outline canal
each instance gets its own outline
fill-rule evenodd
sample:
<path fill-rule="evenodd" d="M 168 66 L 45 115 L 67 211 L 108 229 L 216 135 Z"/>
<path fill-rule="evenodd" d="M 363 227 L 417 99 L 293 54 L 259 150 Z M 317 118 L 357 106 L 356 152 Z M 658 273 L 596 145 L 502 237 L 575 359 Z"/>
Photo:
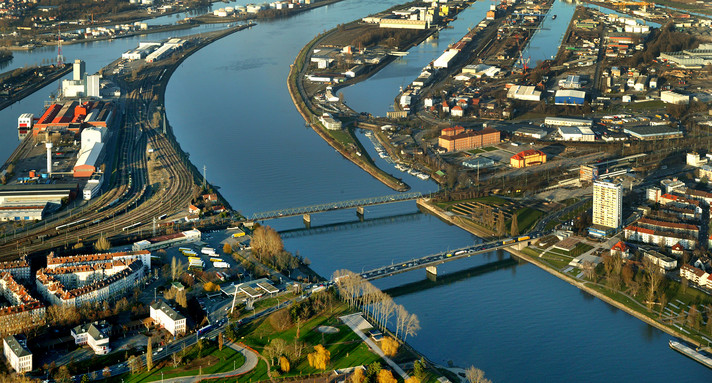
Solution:
<path fill-rule="evenodd" d="M 247 215 L 260 211 L 394 193 L 335 152 L 310 129 L 296 111 L 286 90 L 286 78 L 290 65 L 300 48 L 318 33 L 397 3 L 393 0 L 348 0 L 287 19 L 261 22 L 257 27 L 236 33 L 214 43 L 188 58 L 169 81 L 166 98 L 167 116 L 182 146 L 199 169 L 206 164 L 208 180 L 217 186 L 234 207 Z M 712 376 L 709 370 L 667 348 L 667 335 L 584 293 L 532 265 L 500 261 L 510 256 L 501 252 L 482 255 L 440 266 L 440 274 L 466 269 L 463 277 L 444 284 L 422 284 L 423 289 L 396 297 L 396 301 L 419 316 L 423 330 L 409 341 L 421 352 L 437 363 L 480 367 L 496 382 L 542 381 L 551 382 L 590 381 L 704 381 Z M 308 258 L 316 271 L 325 276 L 342 267 L 357 271 L 480 242 L 478 238 L 418 211 L 413 201 L 367 208 L 363 223 L 352 210 L 313 215 L 312 230 L 304 230 L 300 217 L 271 221 L 267 224 L 290 234 L 284 236 L 287 249 Z M 90 71 L 95 71 L 141 40 L 163 38 L 153 35 L 146 38 L 133 38 L 64 47 L 67 59 L 84 58 Z M 16 145 L 16 118 L 22 112 L 41 112 L 43 102 L 56 86 L 50 86 L 0 113 L 3 125 L 1 149 L 6 158 Z M 382 97 L 388 106 L 404 81 L 411 81 L 424 64 L 412 64 L 413 71 L 406 76 L 393 72 L 393 78 L 362 97 Z M 425 279 L 422 269 L 375 282 L 384 288 Z M 54 50 L 16 54 L 16 59 L 31 63 L 54 57 Z M 436 188 L 432 182 L 402 175 L 414 190 L 430 191 Z M 471 12 L 472 20 L 458 19 L 465 27 L 479 23 L 481 14 Z M 376 156 L 377 163 L 393 174 L 401 174 L 390 164 Z M 379 81 L 378 75 L 357 86 L 370 86 L 370 81 Z M 498 268 L 481 267 L 492 262 L 505 265 Z M 371 156 L 376 155 L 370 144 L 364 143 Z M 355 107 L 354 100 L 347 94 L 346 101 Z M 431 46 L 434 54 L 442 50 Z"/>

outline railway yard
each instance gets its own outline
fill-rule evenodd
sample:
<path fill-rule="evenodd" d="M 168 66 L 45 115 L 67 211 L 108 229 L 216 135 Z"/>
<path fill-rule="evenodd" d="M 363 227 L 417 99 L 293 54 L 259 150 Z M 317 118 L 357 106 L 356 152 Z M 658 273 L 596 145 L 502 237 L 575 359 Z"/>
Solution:
<path fill-rule="evenodd" d="M 187 39 L 193 43 L 181 53 L 162 61 L 135 66 L 130 70 L 117 70 L 112 80 L 121 86 L 124 94 L 117 102 L 117 117 L 121 119 L 116 135 L 114 152 L 108 151 L 106 168 L 113 170 L 105 175 L 104 193 L 88 201 L 74 200 L 65 208 L 40 221 L 5 230 L 5 234 L 0 241 L 1 260 L 12 260 L 23 254 L 30 254 L 48 249 L 69 248 L 77 244 L 91 245 L 102 236 L 115 243 L 125 242 L 154 234 L 163 234 L 180 228 L 180 223 L 171 224 L 187 208 L 199 187 L 195 182 L 197 178 L 185 155 L 173 138 L 168 128 L 164 131 L 161 118 L 149 118 L 149 116 L 161 116 L 161 108 L 166 82 L 175 67 L 193 52 L 211 41 L 247 26 L 238 26 L 225 30 Z M 26 139 L 20 145 L 9 161 L 15 160 L 31 147 L 31 139 Z M 120 59 L 109 65 L 109 71 L 122 64 Z"/>

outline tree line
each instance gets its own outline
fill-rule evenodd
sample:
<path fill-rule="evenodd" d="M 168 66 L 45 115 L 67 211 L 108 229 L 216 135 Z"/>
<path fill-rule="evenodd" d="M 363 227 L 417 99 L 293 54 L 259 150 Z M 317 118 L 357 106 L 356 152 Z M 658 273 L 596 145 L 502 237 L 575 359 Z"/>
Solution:
<path fill-rule="evenodd" d="M 421 327 L 417 315 L 407 311 L 404 306 L 395 303 L 391 297 L 357 274 L 350 271 L 341 269 L 334 272 L 333 277 L 340 295 L 350 307 L 358 309 L 368 315 L 375 324 L 385 329 L 392 319 L 395 326 L 395 336 L 405 341 L 408 336 L 415 336 Z"/>

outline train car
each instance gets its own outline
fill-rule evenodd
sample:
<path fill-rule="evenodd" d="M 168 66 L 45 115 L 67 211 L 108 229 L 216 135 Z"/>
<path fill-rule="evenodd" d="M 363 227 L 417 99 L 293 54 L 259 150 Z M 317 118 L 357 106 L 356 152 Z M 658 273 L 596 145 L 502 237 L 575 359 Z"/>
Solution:
<path fill-rule="evenodd" d="M 502 245 L 506 245 L 512 243 L 513 243 L 517 240 L 513 239 L 510 239 L 502 241 Z"/>
<path fill-rule="evenodd" d="M 76 221 L 66 224 L 57 226 L 56 229 L 57 231 L 75 226 L 76 226 L 86 221 L 86 219 L 83 219 Z"/>
<path fill-rule="evenodd" d="M 139 222 L 132 224 L 124 227 L 123 226 L 122 231 L 126 231 L 139 226 L 143 223 L 140 222 Z"/>
<path fill-rule="evenodd" d="M 163 214 L 156 219 L 160 220 L 165 219 L 167 216 L 167 214 Z"/>
<path fill-rule="evenodd" d="M 525 241 L 530 239 L 530 236 L 522 236 L 517 239 L 518 242 Z"/>

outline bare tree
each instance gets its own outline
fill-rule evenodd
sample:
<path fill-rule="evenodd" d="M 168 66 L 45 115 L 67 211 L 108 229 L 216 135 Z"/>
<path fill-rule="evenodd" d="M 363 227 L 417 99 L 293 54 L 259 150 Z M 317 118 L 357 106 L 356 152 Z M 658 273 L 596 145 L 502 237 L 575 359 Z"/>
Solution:
<path fill-rule="evenodd" d="M 482 383 L 483 380 L 485 375 L 484 371 L 473 366 L 470 366 L 465 372 L 465 376 L 468 382 L 471 383 Z"/>
<path fill-rule="evenodd" d="M 647 298 L 649 307 L 653 302 L 656 293 L 664 277 L 660 270 L 659 266 L 654 263 L 649 257 L 644 257 L 643 262 L 643 266 L 645 271 L 646 277 L 648 283 Z"/>

